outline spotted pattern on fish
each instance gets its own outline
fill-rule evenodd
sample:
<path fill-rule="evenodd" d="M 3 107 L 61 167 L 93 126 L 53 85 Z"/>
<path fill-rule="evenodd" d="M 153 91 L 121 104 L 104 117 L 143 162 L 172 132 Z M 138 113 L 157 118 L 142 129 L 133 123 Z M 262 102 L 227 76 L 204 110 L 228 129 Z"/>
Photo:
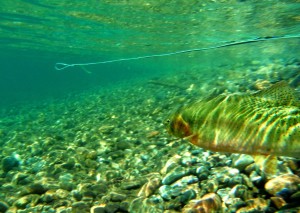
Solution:
<path fill-rule="evenodd" d="M 167 128 L 170 133 L 178 137 L 183 138 L 187 137 L 194 145 L 214 151 L 253 154 L 288 156 L 300 158 L 300 105 L 295 96 L 292 88 L 290 88 L 286 82 L 282 81 L 275 84 L 269 88 L 254 94 L 242 94 L 220 95 L 214 98 L 207 100 L 196 101 L 181 107 L 170 117 Z"/>

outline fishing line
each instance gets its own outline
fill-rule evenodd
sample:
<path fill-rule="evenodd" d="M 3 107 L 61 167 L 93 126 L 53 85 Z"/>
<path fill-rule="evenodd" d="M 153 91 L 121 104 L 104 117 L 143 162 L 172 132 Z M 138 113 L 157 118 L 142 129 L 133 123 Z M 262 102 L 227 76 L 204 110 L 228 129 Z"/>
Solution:
<path fill-rule="evenodd" d="M 128 58 L 124 58 L 111 60 L 97 62 L 85 63 L 76 63 L 72 64 L 62 63 L 56 63 L 55 65 L 55 69 L 58 70 L 62 70 L 67 68 L 77 66 L 81 66 L 83 69 L 83 66 L 95 65 L 100 64 L 104 64 L 117 62 L 126 61 L 137 60 L 149 58 L 160 57 L 170 56 L 179 54 L 183 54 L 193 52 L 208 50 L 226 47 L 239 45 L 257 42 L 267 41 L 272 40 L 285 39 L 296 38 L 300 38 L 300 35 L 285 35 L 281 36 L 273 36 L 261 37 L 250 39 L 238 41 L 234 41 L 226 42 L 222 44 L 215 46 L 205 47 L 201 48 L 189 49 L 172 52 L 167 53 L 157 54 L 142 56 Z"/>

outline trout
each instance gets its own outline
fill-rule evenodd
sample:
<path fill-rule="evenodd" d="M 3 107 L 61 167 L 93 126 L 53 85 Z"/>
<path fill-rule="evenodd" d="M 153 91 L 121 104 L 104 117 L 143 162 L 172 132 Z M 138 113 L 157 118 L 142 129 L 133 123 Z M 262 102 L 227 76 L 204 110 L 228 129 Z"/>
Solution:
<path fill-rule="evenodd" d="M 288 86 L 287 82 L 281 81 L 266 89 L 253 94 L 241 94 L 219 95 L 215 97 L 192 102 L 179 108 L 167 121 L 167 126 L 168 132 L 177 137 L 188 139 L 194 145 L 213 151 L 248 154 L 253 155 L 263 155 L 286 156 L 300 158 L 300 104 L 293 89 Z"/>

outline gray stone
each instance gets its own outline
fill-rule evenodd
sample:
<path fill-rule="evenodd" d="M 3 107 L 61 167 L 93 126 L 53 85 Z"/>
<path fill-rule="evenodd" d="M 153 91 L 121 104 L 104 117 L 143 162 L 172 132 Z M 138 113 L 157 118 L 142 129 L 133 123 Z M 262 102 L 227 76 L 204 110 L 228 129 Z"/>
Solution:
<path fill-rule="evenodd" d="M 47 191 L 47 187 L 46 187 L 43 185 L 39 183 L 32 183 L 34 184 L 30 184 L 28 187 L 28 190 L 30 194 L 43 194 Z"/>
<path fill-rule="evenodd" d="M 6 212 L 9 207 L 8 204 L 3 201 L 0 201 L 0 212 L 4 212 L 2 213 Z"/>
<path fill-rule="evenodd" d="M 145 183 L 141 189 L 138 194 L 139 198 L 140 196 L 147 197 L 148 197 L 154 193 L 161 185 L 161 178 L 159 177 L 155 177 L 151 179 L 146 183 Z"/>
<path fill-rule="evenodd" d="M 105 207 L 99 206 L 93 206 L 91 209 L 91 213 L 105 213 Z"/>
<path fill-rule="evenodd" d="M 120 188 L 125 190 L 129 190 L 136 189 L 140 188 L 144 183 L 140 181 L 133 181 L 129 182 L 126 182 L 122 183 Z"/>
<path fill-rule="evenodd" d="M 117 203 L 108 203 L 105 207 L 105 212 L 108 213 L 113 213 L 117 212 L 119 208 L 119 204 Z"/>
<path fill-rule="evenodd" d="M 136 213 L 164 213 L 164 208 L 163 203 L 164 203 L 162 199 L 158 197 L 152 196 L 149 198 L 137 198 L 132 201 L 129 208 L 129 212 Z"/>
<path fill-rule="evenodd" d="M 80 202 L 76 202 L 72 204 L 72 213 L 82 213 L 89 212 L 89 207 L 85 202 L 81 202 L 80 200 Z"/>
<path fill-rule="evenodd" d="M 230 197 L 235 198 L 240 198 L 244 200 L 246 200 L 252 197 L 252 194 L 245 185 L 237 184 L 239 185 L 234 186 L 230 191 L 229 193 Z"/>
<path fill-rule="evenodd" d="M 20 198 L 14 202 L 14 206 L 16 206 L 18 208 L 22 209 L 26 208 L 26 206 L 30 204 L 30 205 L 35 206 L 38 201 L 40 197 L 41 196 L 34 194 L 30 194 L 32 195 L 28 195 Z"/>
<path fill-rule="evenodd" d="M 110 200 L 113 202 L 120 202 L 126 199 L 126 195 L 122 194 L 120 194 L 112 192 L 110 195 Z"/>
<path fill-rule="evenodd" d="M 163 178 L 162 183 L 165 185 L 169 185 L 180 179 L 185 176 L 188 175 L 188 171 L 185 169 L 179 166 L 180 167 L 177 167 L 172 170 Z"/>
<path fill-rule="evenodd" d="M 11 156 L 3 158 L 2 163 L 2 168 L 5 173 L 19 166 L 20 164 L 19 160 L 14 156 Z"/>
<path fill-rule="evenodd" d="M 246 203 L 247 206 L 243 207 L 238 209 L 237 213 L 260 212 L 267 212 L 269 206 L 269 202 L 268 201 L 261 198 L 255 198 L 253 199 L 247 200 Z"/>
<path fill-rule="evenodd" d="M 239 169 L 241 171 L 243 171 L 246 167 L 254 162 L 254 160 L 252 156 L 244 154 L 237 154 L 232 156 L 233 160 L 232 165 L 233 167 Z"/>
<path fill-rule="evenodd" d="M 120 203 L 119 210 L 122 212 L 128 212 L 129 210 L 130 203 L 125 201 L 124 201 Z"/>
<path fill-rule="evenodd" d="M 196 174 L 198 178 L 200 181 L 205 180 L 207 179 L 210 173 L 209 169 L 205 166 L 201 166 L 196 169 Z"/>
<path fill-rule="evenodd" d="M 192 189 L 187 189 L 189 190 L 184 191 L 179 197 L 181 203 L 185 204 L 189 202 L 190 200 L 195 199 L 197 195 L 196 196 L 196 192 Z"/>
<path fill-rule="evenodd" d="M 188 175 L 190 176 L 186 176 L 176 181 L 174 184 L 187 185 L 195 183 L 197 183 L 199 180 L 196 176 L 192 175 Z"/>
<path fill-rule="evenodd" d="M 171 192 L 170 194 L 172 187 L 168 185 L 164 185 L 159 188 L 159 193 L 162 198 L 166 200 L 171 200 Z"/>

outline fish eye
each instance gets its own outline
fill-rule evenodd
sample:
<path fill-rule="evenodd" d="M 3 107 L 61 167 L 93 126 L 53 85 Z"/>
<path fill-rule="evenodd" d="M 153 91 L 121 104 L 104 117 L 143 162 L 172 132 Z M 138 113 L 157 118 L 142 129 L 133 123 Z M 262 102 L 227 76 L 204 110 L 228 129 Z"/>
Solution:
<path fill-rule="evenodd" d="M 169 124 L 170 123 L 170 119 L 166 119 L 168 120 L 165 120 L 165 124 Z"/>

